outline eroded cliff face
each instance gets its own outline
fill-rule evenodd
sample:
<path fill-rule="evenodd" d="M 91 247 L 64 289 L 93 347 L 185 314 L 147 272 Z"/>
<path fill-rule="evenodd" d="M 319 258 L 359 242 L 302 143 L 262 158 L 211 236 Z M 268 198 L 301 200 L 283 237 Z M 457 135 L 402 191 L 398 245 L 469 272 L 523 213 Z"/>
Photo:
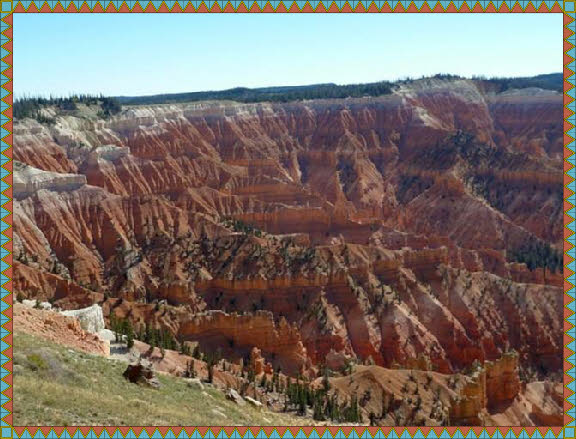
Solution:
<path fill-rule="evenodd" d="M 199 341 L 207 351 L 224 345 L 230 356 L 245 356 L 256 346 L 266 361 L 291 373 L 323 365 L 329 357 L 337 364 L 345 357 L 386 366 L 426 367 L 447 373 L 457 372 L 476 361 L 495 360 L 512 347 L 520 354 L 520 368 L 532 376 L 548 377 L 561 372 L 562 275 L 545 267 L 529 271 L 525 264 L 510 262 L 510 255 L 529 242 L 561 249 L 562 223 L 562 101 L 560 93 L 528 89 L 492 95 L 468 80 L 432 81 L 402 85 L 392 95 L 375 98 L 327 100 L 282 104 L 200 103 L 126 108 L 110 121 L 70 114 L 58 116 L 56 125 L 46 126 L 27 119 L 14 124 L 17 191 L 14 212 L 15 289 L 26 297 L 54 299 L 67 308 L 102 301 L 105 311 L 167 328 L 182 340 Z"/>
<path fill-rule="evenodd" d="M 478 362 L 464 373 L 448 375 L 417 370 L 387 369 L 376 366 L 359 366 L 348 376 L 330 379 L 331 393 L 342 401 L 348 401 L 355 396 L 359 399 L 359 408 L 365 421 L 371 414 L 375 425 L 449 425 L 453 426 L 470 425 L 496 426 L 509 425 L 561 425 L 561 385 L 545 381 L 523 384 L 519 378 L 518 357 L 515 352 L 507 352 L 498 360 L 482 363 Z M 318 388 L 322 386 L 320 377 L 314 383 Z"/>

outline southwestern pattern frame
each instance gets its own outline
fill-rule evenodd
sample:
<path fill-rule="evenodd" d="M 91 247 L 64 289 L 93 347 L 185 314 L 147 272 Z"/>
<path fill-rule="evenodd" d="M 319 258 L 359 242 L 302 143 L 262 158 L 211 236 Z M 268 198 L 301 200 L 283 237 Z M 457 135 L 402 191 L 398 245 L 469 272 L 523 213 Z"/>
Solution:
<path fill-rule="evenodd" d="M 559 1 L 549 0 L 432 0 L 428 2 L 421 0 L 256 0 L 116 0 L 0 0 L 0 271 L 0 438 L 121 439 L 149 438 L 240 439 L 274 439 L 287 438 L 310 439 L 398 439 L 402 438 L 505 439 L 576 438 L 576 222 L 576 37 L 576 0 Z M 13 60 L 12 53 L 13 13 L 53 13 L 57 12 L 79 13 L 154 12 L 248 12 L 305 13 L 309 12 L 440 13 L 563 13 L 564 139 L 564 332 L 564 426 L 558 427 L 369 427 L 364 428 L 342 427 L 123 427 L 13 427 L 12 384 L 12 299 L 12 144 Z"/>

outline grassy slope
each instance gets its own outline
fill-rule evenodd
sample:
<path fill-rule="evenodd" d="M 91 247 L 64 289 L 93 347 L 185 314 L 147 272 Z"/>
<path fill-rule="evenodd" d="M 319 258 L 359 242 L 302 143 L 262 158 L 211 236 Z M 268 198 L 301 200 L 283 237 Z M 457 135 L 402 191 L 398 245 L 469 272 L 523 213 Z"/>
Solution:
<path fill-rule="evenodd" d="M 161 388 L 157 390 L 144 388 L 128 382 L 121 376 L 127 364 L 83 353 L 25 334 L 14 334 L 14 360 L 15 366 L 14 389 L 14 425 L 132 425 L 186 425 L 190 426 L 221 425 L 303 425 L 311 420 L 265 411 L 260 412 L 248 405 L 241 407 L 225 399 L 222 392 L 209 387 L 202 390 L 189 388 L 184 380 L 169 376 L 160 375 Z"/>

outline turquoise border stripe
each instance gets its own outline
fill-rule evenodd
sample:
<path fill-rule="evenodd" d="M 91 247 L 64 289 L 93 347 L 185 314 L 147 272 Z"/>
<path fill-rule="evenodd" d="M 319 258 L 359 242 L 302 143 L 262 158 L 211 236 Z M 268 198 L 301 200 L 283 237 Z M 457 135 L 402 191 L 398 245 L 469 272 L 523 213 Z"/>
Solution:
<path fill-rule="evenodd" d="M 209 429 L 203 437 L 196 429 L 189 434 L 183 429 L 170 430 L 163 436 L 158 429 L 141 430 L 138 435 L 131 428 L 125 436 L 117 429 L 110 433 L 105 429 L 99 434 L 92 429 L 85 435 L 73 427 L 58 434 L 52 428 L 46 436 L 35 428 L 26 429 L 18 437 L 4 418 L 10 413 L 4 405 L 10 398 L 2 393 L 0 397 L 1 422 L 0 429 L 1 439 L 15 437 L 26 439 L 38 438 L 119 439 L 152 438 L 172 439 L 176 438 L 215 439 L 287 439 L 291 438 L 308 439 L 385 439 L 411 438 L 476 439 L 510 439 L 575 438 L 576 420 L 567 424 L 565 430 L 556 435 L 549 429 L 544 435 L 537 429 L 530 435 L 524 428 L 517 434 L 504 426 L 490 436 L 485 429 L 478 435 L 472 430 L 465 431 L 457 430 L 452 436 L 444 429 L 439 435 L 431 430 L 426 435 L 419 430 L 412 437 L 405 428 L 400 427 L 387 433 L 380 430 L 373 434 L 362 428 L 347 435 L 340 428 L 334 435 L 326 429 L 320 433 L 313 431 L 308 436 L 300 429 L 294 428 L 281 434 L 275 429 L 269 436 L 260 429 L 247 430 L 243 435 L 235 428 L 230 436 L 218 427 L 214 428 L 216 435 Z M 10 360 L 4 352 L 8 345 L 7 337 L 10 333 L 4 326 L 0 326 L 0 379 L 8 375 L 7 365 Z M 4 259 L 10 253 L 0 246 L 0 297 L 7 300 L 10 293 L 4 286 L 8 280 L 5 270 L 10 267 Z M 3 180 L 10 172 L 0 167 L 0 203 L 2 211 L 0 218 L 4 219 L 10 213 L 4 204 L 10 199 L 3 192 L 10 186 Z M 1 149 L 4 153 L 10 146 L 4 138 L 9 132 L 4 126 L 10 120 L 8 116 L 0 114 Z M 557 4 L 567 10 L 574 10 L 574 1 L 561 2 L 546 0 L 532 2 L 536 10 L 544 2 L 549 8 Z M 399 3 L 407 9 L 411 0 L 373 0 L 378 10 L 386 4 L 392 9 Z M 452 0 L 458 10 L 465 2 L 471 10 L 477 3 L 485 8 L 491 3 L 487 0 Z M 576 221 L 571 221 L 567 226 L 573 234 L 567 241 L 575 247 L 566 254 L 576 258 Z M 84 2 L 92 9 L 96 4 L 96 0 L 61 0 L 60 4 L 66 10 L 72 2 L 79 9 Z M 103 0 L 99 3 L 104 10 L 111 4 L 119 7 L 124 1 L 130 9 L 136 4 L 135 0 Z M 245 0 L 244 4 L 249 9 L 256 1 L 262 9 L 268 2 L 275 9 L 280 5 L 280 0 Z M 164 0 L 170 10 L 177 1 L 183 9 L 190 3 L 197 8 L 202 0 Z M 26 9 L 32 2 L 40 10 L 46 0 L 21 0 L 12 2 L 14 8 L 18 2 Z M 576 94 L 576 74 L 565 78 L 571 90 L 566 93 L 573 98 Z M 497 10 L 505 3 L 510 10 L 517 4 L 516 0 L 491 0 Z M 576 387 L 576 368 L 572 367 L 567 373 L 572 382 L 566 386 L 572 392 Z M 572 403 L 567 413 L 572 419 L 576 418 L 576 394 L 567 399 Z M 353 10 L 361 1 L 366 10 L 372 4 L 372 0 L 347 0 Z M 229 0 L 203 0 L 209 10 L 215 2 L 223 9 Z M 329 9 L 333 2 L 341 8 L 346 0 L 323 0 L 324 8 Z M 447 8 L 450 0 L 430 0 L 428 5 L 432 10 L 438 3 Z M 158 8 L 162 0 L 142 0 L 139 5 L 144 9 L 151 3 Z M 302 8 L 307 0 L 284 0 L 284 6 L 288 9 L 294 2 Z M 572 154 L 576 153 L 576 142 L 571 141 L 566 146 Z M 3 314 L 11 306 L 0 300 L 0 310 Z M 0 73 L 10 67 L 5 61 L 0 60 Z M 421 9 L 424 4 L 424 0 L 413 0 L 417 9 Z M 570 59 L 566 67 L 576 70 L 576 61 Z M 10 226 L 4 221 L 0 227 L 1 232 L 9 231 Z M 566 306 L 572 312 L 576 312 L 576 300 Z M 576 273 L 576 260 L 565 265 Z M 566 333 L 576 340 L 576 326 Z M 576 287 L 566 291 L 572 298 L 576 298 Z M 5 47 L 0 47 L 1 59 L 9 54 Z M 0 89 L 0 98 L 10 100 L 5 90 Z M 565 26 L 576 33 L 576 21 Z M 576 59 L 576 47 L 565 52 Z M 518 4 L 524 9 L 528 4 L 528 0 L 518 0 Z M 576 102 L 569 103 L 568 108 L 576 114 Z M 576 341 L 570 341 L 567 345 L 573 352 L 576 347 Z M 576 179 L 576 167 L 568 171 L 568 175 Z M 10 242 L 8 237 L 0 236 L 0 245 Z M 52 8 L 57 5 L 57 0 L 49 0 L 45 2 Z M 314 10 L 320 2 L 316 0 L 308 0 Z M 576 274 L 572 274 L 567 280 L 576 285 Z M 576 121 L 575 114 L 567 119 L 573 126 Z M 5 165 L 10 161 L 2 155 L 0 165 Z M 0 84 L 4 85 L 10 79 L 0 76 Z M 2 325 L 10 320 L 2 314 L 0 320 Z M 3 393 L 9 386 L 1 381 L 0 387 Z M 0 43 L 5 44 L 9 38 L 0 35 Z M 235 8 L 240 4 L 240 0 L 229 1 Z M 576 34 L 566 40 L 576 44 Z M 576 314 L 566 320 L 576 324 Z M 567 186 L 576 192 L 576 181 Z M 576 205 L 576 194 L 567 199 Z M 0 111 L 9 107 L 6 103 L 0 103 Z M 11 13 L 1 12 L 0 19 L 4 19 Z M 11 27 L 1 22 L 0 31 Z M 570 162 L 576 165 L 576 155 L 572 155 Z M 574 20 L 576 12 L 565 13 Z M 576 215 L 576 208 L 568 210 L 571 215 Z M 569 133 L 576 135 L 576 129 L 572 126 Z M 571 361 L 575 361 L 576 355 L 570 355 Z"/>

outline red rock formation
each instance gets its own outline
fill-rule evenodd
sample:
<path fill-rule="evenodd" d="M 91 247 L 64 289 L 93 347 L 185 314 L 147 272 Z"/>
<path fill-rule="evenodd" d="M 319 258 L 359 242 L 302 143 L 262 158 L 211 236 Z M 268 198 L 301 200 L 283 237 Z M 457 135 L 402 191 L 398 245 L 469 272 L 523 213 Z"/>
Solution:
<path fill-rule="evenodd" d="M 513 251 L 530 240 L 559 249 L 562 232 L 561 139 L 561 94 L 527 90 L 495 95 L 471 80 L 405 83 L 391 95 L 374 98 L 310 101 L 285 104 L 203 103 L 131 107 L 107 121 L 86 117 L 59 116 L 50 128 L 28 119 L 15 123 L 15 158 L 25 164 L 57 174 L 22 173 L 22 192 L 15 204 L 15 288 L 25 296 L 56 300 L 65 307 L 86 306 L 95 301 L 138 324 L 154 323 L 186 339 L 200 341 L 205 349 L 225 349 L 230 356 L 245 357 L 256 346 L 266 361 L 295 373 L 304 365 L 340 364 L 342 358 L 371 359 L 380 365 L 414 366 L 415 357 L 441 372 L 455 372 L 477 361 L 495 360 L 511 347 L 520 353 L 520 366 L 545 377 L 561 369 L 562 275 L 507 261 Z M 59 178 L 58 174 L 76 174 L 81 179 Z M 228 217 L 262 228 L 257 231 Z M 85 180 L 80 188 L 68 184 Z"/>
<path fill-rule="evenodd" d="M 109 343 L 99 339 L 97 335 L 89 333 L 83 330 L 79 321 L 75 318 L 65 316 L 53 311 L 47 311 L 39 309 L 29 308 L 16 302 L 14 305 L 14 331 L 20 332 L 36 336 L 92 354 L 108 356 L 110 353 L 110 347 Z"/>
<path fill-rule="evenodd" d="M 376 425 L 450 425 L 454 426 L 469 425 L 475 426 L 530 425 L 561 425 L 561 383 L 535 382 L 522 386 L 518 376 L 518 355 L 508 354 L 495 361 L 476 365 L 469 375 L 461 374 L 449 375 L 418 370 L 388 369 L 377 366 L 356 366 L 350 375 L 330 379 L 331 393 L 338 396 L 340 404 L 348 404 L 354 395 L 358 398 L 360 411 L 365 422 L 372 412 Z M 313 384 L 318 387 L 322 386 L 322 378 L 317 378 Z"/>
<path fill-rule="evenodd" d="M 253 315 L 229 315 L 219 311 L 212 311 L 204 314 L 197 314 L 191 320 L 182 322 L 177 335 L 186 340 L 198 341 L 201 346 L 219 346 L 223 353 L 233 356 L 229 351 L 236 352 L 249 352 L 251 362 L 254 368 L 255 373 L 259 374 L 265 370 L 265 361 L 259 352 L 264 351 L 266 358 L 270 358 L 287 373 L 295 374 L 306 365 L 306 351 L 300 339 L 299 333 L 296 327 L 292 327 L 282 318 L 276 328 L 271 312 L 258 312 Z"/>

